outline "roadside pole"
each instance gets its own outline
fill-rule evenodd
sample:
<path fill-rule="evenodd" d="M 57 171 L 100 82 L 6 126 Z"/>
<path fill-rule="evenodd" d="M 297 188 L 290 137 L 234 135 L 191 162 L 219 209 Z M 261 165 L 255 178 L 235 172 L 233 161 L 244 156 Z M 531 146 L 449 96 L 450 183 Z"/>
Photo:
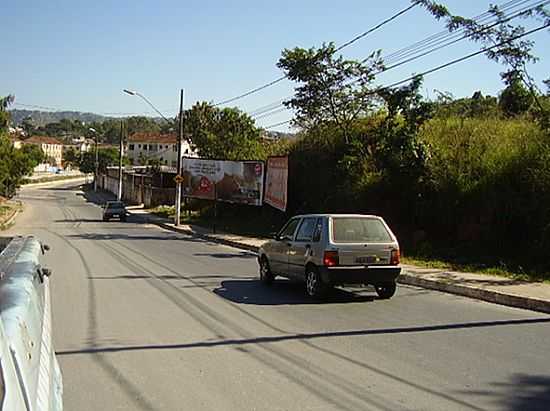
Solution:
<path fill-rule="evenodd" d="M 122 196 L 122 180 L 123 174 L 122 170 L 123 162 L 123 141 L 124 127 L 124 123 L 122 119 L 121 121 L 120 137 L 119 148 L 119 172 L 118 191 L 117 200 L 121 202 Z"/>
<path fill-rule="evenodd" d="M 180 94 L 180 101 L 179 124 L 179 131 L 177 139 L 177 169 L 176 176 L 181 177 L 182 165 L 182 145 L 184 130 L 183 108 L 184 102 L 184 91 L 185 90 L 181 89 Z M 175 207 L 175 221 L 174 223 L 176 227 L 180 225 L 181 202 L 182 188 L 181 178 L 178 178 L 176 182 Z"/>
<path fill-rule="evenodd" d="M 98 150 L 98 135 L 96 131 L 95 136 L 95 166 L 94 185 L 94 191 L 98 192 L 97 191 L 97 182 L 99 175 L 99 169 Z"/>

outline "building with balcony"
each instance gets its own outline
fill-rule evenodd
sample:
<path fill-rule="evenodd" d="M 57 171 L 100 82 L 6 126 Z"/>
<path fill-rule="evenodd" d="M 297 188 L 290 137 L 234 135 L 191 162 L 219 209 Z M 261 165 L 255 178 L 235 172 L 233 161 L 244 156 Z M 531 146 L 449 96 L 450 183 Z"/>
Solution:
<path fill-rule="evenodd" d="M 165 165 L 171 167 L 177 167 L 177 136 L 173 134 L 143 133 L 137 133 L 128 137 L 128 141 L 125 148 L 125 153 L 129 159 L 131 164 L 136 166 L 145 165 L 152 160 L 158 160 L 161 165 Z M 187 141 L 182 141 L 182 156 L 193 157 L 198 157 Z"/>

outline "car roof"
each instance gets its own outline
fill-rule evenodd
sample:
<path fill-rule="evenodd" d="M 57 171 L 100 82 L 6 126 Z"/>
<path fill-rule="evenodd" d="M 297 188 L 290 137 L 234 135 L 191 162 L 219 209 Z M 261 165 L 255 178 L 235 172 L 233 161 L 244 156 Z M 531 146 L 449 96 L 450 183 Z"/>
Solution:
<path fill-rule="evenodd" d="M 355 218 L 383 218 L 380 216 L 368 214 L 343 214 L 333 213 L 331 214 L 306 214 L 293 216 L 292 218 L 318 217 L 330 217 L 330 218 L 334 217 Z"/>

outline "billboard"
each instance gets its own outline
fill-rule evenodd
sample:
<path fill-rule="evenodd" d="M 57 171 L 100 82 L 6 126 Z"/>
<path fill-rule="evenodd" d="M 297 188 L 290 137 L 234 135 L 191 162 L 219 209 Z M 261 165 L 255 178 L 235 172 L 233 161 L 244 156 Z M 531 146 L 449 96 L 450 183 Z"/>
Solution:
<path fill-rule="evenodd" d="M 187 197 L 261 206 L 263 201 L 264 163 L 260 161 L 236 161 L 210 160 L 194 158 L 182 158 L 182 176 L 184 180 L 182 184 L 183 195 Z"/>
<path fill-rule="evenodd" d="M 288 157 L 269 157 L 267 163 L 265 202 L 266 203 L 282 211 L 286 211 L 287 203 L 288 166 Z"/>

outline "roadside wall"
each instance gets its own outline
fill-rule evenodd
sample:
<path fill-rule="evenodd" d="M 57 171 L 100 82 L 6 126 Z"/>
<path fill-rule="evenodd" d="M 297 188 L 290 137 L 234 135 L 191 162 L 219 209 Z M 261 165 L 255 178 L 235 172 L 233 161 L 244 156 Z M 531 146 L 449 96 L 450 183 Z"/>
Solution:
<path fill-rule="evenodd" d="M 129 173 L 123 173 L 122 198 L 126 203 L 135 205 L 142 204 L 147 208 L 151 208 L 161 205 L 173 205 L 175 200 L 175 188 L 159 187 L 153 186 L 153 178 L 148 175 Z M 98 186 L 102 189 L 110 192 L 116 195 L 118 192 L 118 178 L 111 175 L 101 175 L 98 181 Z"/>

